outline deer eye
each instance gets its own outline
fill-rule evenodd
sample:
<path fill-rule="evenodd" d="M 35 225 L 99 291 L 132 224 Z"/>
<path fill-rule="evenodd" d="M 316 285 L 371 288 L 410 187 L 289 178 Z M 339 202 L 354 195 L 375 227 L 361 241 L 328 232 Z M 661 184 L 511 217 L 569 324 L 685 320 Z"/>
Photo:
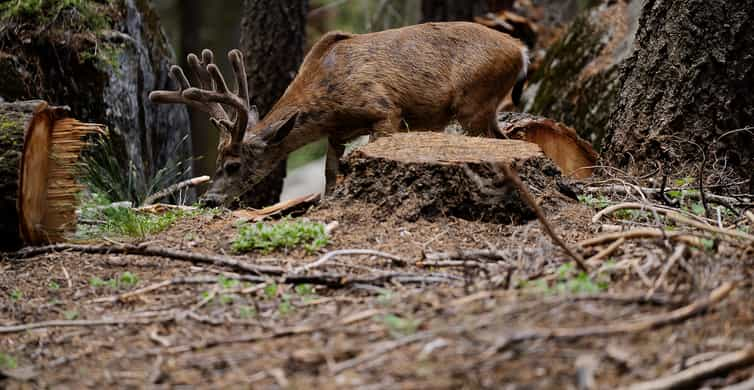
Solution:
<path fill-rule="evenodd" d="M 240 170 L 241 166 L 241 163 L 237 161 L 232 161 L 225 164 L 224 164 L 223 168 L 226 174 L 227 174 L 231 175 L 236 173 Z"/>

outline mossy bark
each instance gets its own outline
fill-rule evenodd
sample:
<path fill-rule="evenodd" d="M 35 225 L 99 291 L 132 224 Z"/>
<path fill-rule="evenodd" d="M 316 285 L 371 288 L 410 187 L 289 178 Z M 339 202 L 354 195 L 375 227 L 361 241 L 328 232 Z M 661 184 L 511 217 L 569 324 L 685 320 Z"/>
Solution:
<path fill-rule="evenodd" d="M 551 118 L 575 128 L 581 137 L 590 141 L 598 151 L 602 148 L 605 135 L 605 128 L 616 105 L 621 84 L 618 70 L 632 48 L 639 14 L 639 0 L 628 4 L 620 2 L 586 11 L 573 21 L 566 32 L 548 51 L 543 63 L 531 77 L 523 99 L 526 112 Z"/>
<path fill-rule="evenodd" d="M 134 164 L 138 181 L 145 182 L 162 168 L 171 163 L 192 158 L 190 128 L 186 108 L 178 105 L 156 105 L 149 102 L 148 93 L 156 89 L 174 89 L 173 82 L 168 78 L 169 67 L 174 61 L 171 48 L 161 30 L 158 17 L 147 0 L 118 0 L 105 3 L 88 0 L 79 6 L 90 12 L 83 12 L 71 5 L 52 17 L 41 10 L 38 14 L 18 15 L 1 20 L 5 27 L 0 34 L 0 70 L 7 69 L 0 84 L 0 97 L 8 101 L 42 98 L 54 105 L 69 105 L 73 116 L 88 122 L 104 123 L 109 127 L 114 138 L 118 157 L 124 170 Z"/>
<path fill-rule="evenodd" d="M 561 175 L 552 161 L 545 157 L 537 145 L 522 141 L 481 138 L 431 132 L 401 133 L 378 139 L 354 151 L 342 161 L 343 180 L 337 185 L 333 197 L 361 200 L 378 205 L 378 212 L 387 215 L 396 215 L 409 220 L 447 216 L 502 223 L 518 223 L 534 218 L 533 213 L 522 201 L 516 192 L 512 191 L 502 196 L 498 193 L 491 194 L 485 191 L 464 168 L 467 167 L 484 180 L 495 180 L 500 178 L 494 167 L 497 164 L 506 163 L 517 169 L 524 181 L 540 189 L 550 186 Z"/>
<path fill-rule="evenodd" d="M 680 0 L 658 1 L 649 0 L 644 5 L 634 55 L 627 60 L 621 75 L 618 105 L 608 125 L 610 143 L 606 155 L 612 163 L 637 173 L 654 171 L 660 162 L 664 172 L 686 173 L 696 177 L 700 164 L 706 155 L 708 181 L 715 182 L 749 181 L 750 187 L 740 189 L 754 192 L 754 104 L 754 37 L 751 27 L 754 22 L 754 0 L 738 1 L 735 6 L 725 0 Z"/>
<path fill-rule="evenodd" d="M 13 250 L 21 246 L 21 238 L 18 227 L 19 223 L 17 211 L 19 166 L 23 154 L 24 130 L 34 111 L 36 103 L 0 103 L 0 216 L 0 250 Z"/>

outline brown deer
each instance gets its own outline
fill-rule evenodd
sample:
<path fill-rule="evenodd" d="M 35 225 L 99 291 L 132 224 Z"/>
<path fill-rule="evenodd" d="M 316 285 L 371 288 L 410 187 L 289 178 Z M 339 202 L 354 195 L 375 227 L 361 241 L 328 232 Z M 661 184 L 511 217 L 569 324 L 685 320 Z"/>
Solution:
<path fill-rule="evenodd" d="M 500 136 L 496 120 L 498 106 L 515 85 L 514 102 L 520 94 L 528 60 L 525 47 L 516 39 L 478 24 L 462 22 L 424 24 L 360 35 L 337 32 L 328 33 L 317 42 L 305 58 L 296 77 L 269 113 L 260 122 L 255 106 L 250 106 L 247 79 L 240 50 L 233 50 L 227 54 L 238 84 L 237 94 L 230 91 L 209 50 L 203 50 L 201 61 L 195 54 L 188 55 L 188 64 L 200 88 L 192 87 L 181 68 L 173 65 L 170 72 L 179 84 L 178 91 L 153 91 L 149 98 L 156 103 L 180 103 L 207 112 L 221 132 L 216 171 L 212 186 L 204 197 L 205 204 L 230 206 L 263 179 L 291 152 L 323 137 L 328 137 L 329 143 L 326 164 L 326 180 L 328 192 L 334 184 L 345 143 L 361 135 L 380 136 L 406 130 L 441 130 L 455 118 L 470 135 Z"/>

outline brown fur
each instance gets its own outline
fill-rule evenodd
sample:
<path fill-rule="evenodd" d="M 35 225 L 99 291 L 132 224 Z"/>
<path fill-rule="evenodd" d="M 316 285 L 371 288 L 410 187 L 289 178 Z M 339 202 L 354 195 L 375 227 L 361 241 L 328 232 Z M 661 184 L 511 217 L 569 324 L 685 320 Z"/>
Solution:
<path fill-rule="evenodd" d="M 326 172 L 328 189 L 332 187 L 345 143 L 360 135 L 380 136 L 404 130 L 442 130 L 452 120 L 456 118 L 471 135 L 501 136 L 496 121 L 497 107 L 513 87 L 524 65 L 521 42 L 509 36 L 478 24 L 463 22 L 429 23 L 362 35 L 331 32 L 318 41 L 305 58 L 297 76 L 267 116 L 244 134 L 242 143 L 221 148 L 218 161 L 219 170 L 209 195 L 218 198 L 217 202 L 228 203 L 225 199 L 237 197 L 269 174 L 279 161 L 298 148 L 326 136 L 329 140 L 329 146 Z M 233 162 L 233 173 L 222 174 L 229 161 Z"/>

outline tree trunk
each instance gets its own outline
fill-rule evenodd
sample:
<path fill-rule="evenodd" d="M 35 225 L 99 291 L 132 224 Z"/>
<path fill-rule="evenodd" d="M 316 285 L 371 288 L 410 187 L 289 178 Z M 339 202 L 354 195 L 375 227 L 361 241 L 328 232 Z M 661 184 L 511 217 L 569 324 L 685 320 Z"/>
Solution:
<path fill-rule="evenodd" d="M 76 182 L 77 173 L 76 164 L 80 151 L 86 144 L 81 138 L 87 134 L 96 131 L 103 131 L 101 126 L 81 123 L 68 117 L 68 109 L 49 107 L 44 101 L 26 101 L 13 103 L 0 103 L 0 216 L 0 250 L 15 250 L 24 243 L 38 244 L 63 240 L 65 234 L 75 230 L 77 198 L 83 187 Z"/>
<path fill-rule="evenodd" d="M 514 1 L 510 0 L 422 0 L 422 22 L 459 21 L 472 21 L 473 17 L 483 15 L 489 12 L 495 12 L 504 9 L 511 9 L 513 5 Z"/>
<path fill-rule="evenodd" d="M 308 0 L 244 0 L 242 15 L 240 46 L 244 54 L 250 93 L 253 94 L 252 104 L 256 105 L 262 117 L 269 112 L 294 78 L 303 59 L 306 34 L 306 17 L 308 10 Z M 275 171 L 252 190 L 245 193 L 253 194 L 253 198 L 242 199 L 242 203 L 248 207 L 261 207 L 278 202 L 286 173 L 286 164 L 284 160 Z"/>
<path fill-rule="evenodd" d="M 662 1 L 648 0 L 644 6 L 636 38 L 635 52 L 626 62 L 621 74 L 622 88 L 616 110 L 608 125 L 609 143 L 606 156 L 613 164 L 639 173 L 656 169 L 656 163 L 661 163 L 663 170 L 696 177 L 699 162 L 705 160 L 709 181 L 718 181 L 724 177 L 729 184 L 732 173 L 743 179 L 751 179 L 754 169 L 754 130 L 734 131 L 754 124 L 754 35 L 750 32 L 754 19 L 754 0 L 745 0 L 733 4 L 724 0 L 674 0 Z"/>
<path fill-rule="evenodd" d="M 524 181 L 534 184 L 536 188 L 542 189 L 552 185 L 559 174 L 558 168 L 542 153 L 537 145 L 525 141 L 482 138 L 431 132 L 413 132 L 396 134 L 378 139 L 354 151 L 343 160 L 342 168 L 344 179 L 334 190 L 337 197 L 364 201 L 377 205 L 377 215 L 396 215 L 409 220 L 447 216 L 501 223 L 519 223 L 532 218 L 533 214 L 516 193 L 509 193 L 501 198 L 498 193 L 491 194 L 481 188 L 475 175 L 483 181 L 494 179 L 496 171 L 490 169 L 491 165 L 506 163 L 518 170 Z"/>
<path fill-rule="evenodd" d="M 57 7 L 42 7 L 38 13 L 31 12 L 17 16 L 0 15 L 0 25 L 6 27 L 0 35 L 0 70 L 3 80 L 0 84 L 0 97 L 10 101 L 42 98 L 56 105 L 69 105 L 74 116 L 83 120 L 106 124 L 110 128 L 123 178 L 129 178 L 128 171 L 133 165 L 137 174 L 135 188 L 147 188 L 147 182 L 166 166 L 192 157 L 189 121 L 185 107 L 177 105 L 155 105 L 148 102 L 148 94 L 154 89 L 174 89 L 168 76 L 170 64 L 174 62 L 171 48 L 161 30 L 158 17 L 147 1 L 125 0 L 115 2 L 96 2 L 92 1 L 70 2 L 52 15 L 45 14 Z M 190 176 L 190 171 L 183 178 Z"/>

